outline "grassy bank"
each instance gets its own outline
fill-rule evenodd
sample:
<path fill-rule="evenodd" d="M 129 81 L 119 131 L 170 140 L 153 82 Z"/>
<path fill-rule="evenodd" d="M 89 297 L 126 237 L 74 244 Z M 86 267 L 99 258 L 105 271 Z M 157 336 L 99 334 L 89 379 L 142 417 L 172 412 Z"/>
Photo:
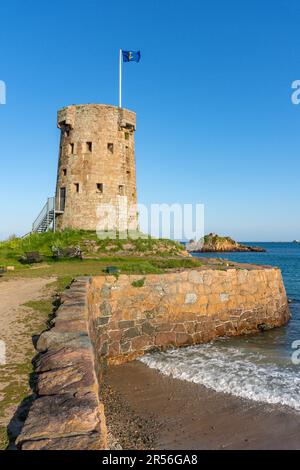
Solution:
<path fill-rule="evenodd" d="M 6 279 L 18 277 L 47 277 L 56 276 L 59 278 L 96 275 L 104 275 L 107 267 L 112 266 L 116 266 L 121 274 L 160 274 L 169 269 L 184 268 L 191 268 L 201 266 L 201 262 L 195 259 L 190 258 L 176 259 L 158 259 L 130 257 L 112 257 L 80 260 L 76 259 L 52 261 L 31 266 L 19 266 L 13 271 L 8 271 L 2 279 Z"/>
<path fill-rule="evenodd" d="M 0 243 L 0 265 L 5 265 L 10 264 L 18 267 L 20 258 L 27 252 L 39 252 L 47 262 L 51 262 L 52 258 L 52 247 L 63 249 L 78 246 L 83 253 L 84 258 L 100 258 L 104 256 L 120 255 L 144 256 L 142 257 L 153 256 L 165 257 L 174 256 L 182 256 L 184 249 L 182 245 L 174 241 L 166 239 L 154 239 L 150 237 L 146 237 L 140 233 L 135 233 L 135 236 L 122 238 L 122 234 L 118 234 L 116 238 L 108 238 L 102 239 L 97 237 L 97 233 L 93 231 L 79 230 L 72 230 L 70 229 L 59 232 L 34 233 L 24 238 L 16 238 L 12 237 L 8 240 Z"/>
<path fill-rule="evenodd" d="M 50 232 L 39 234 L 35 233 L 25 238 L 12 238 L 4 242 L 0 242 L 0 266 L 4 267 L 11 266 L 15 270 L 6 272 L 4 278 L 19 277 L 48 277 L 55 276 L 59 278 L 67 276 L 72 277 L 87 275 L 98 275 L 103 274 L 108 266 L 115 266 L 120 273 L 135 274 L 159 274 L 169 269 L 196 267 L 202 265 L 200 261 L 187 257 L 181 244 L 171 240 L 146 238 L 141 234 L 137 237 L 109 239 L 98 239 L 95 232 L 80 230 L 67 230 L 60 232 Z M 75 247 L 79 246 L 83 254 L 83 259 L 64 258 L 57 260 L 53 259 L 52 252 L 53 247 L 63 249 Z M 42 257 L 42 262 L 31 265 L 20 263 L 21 258 L 28 252 L 38 252 Z"/>

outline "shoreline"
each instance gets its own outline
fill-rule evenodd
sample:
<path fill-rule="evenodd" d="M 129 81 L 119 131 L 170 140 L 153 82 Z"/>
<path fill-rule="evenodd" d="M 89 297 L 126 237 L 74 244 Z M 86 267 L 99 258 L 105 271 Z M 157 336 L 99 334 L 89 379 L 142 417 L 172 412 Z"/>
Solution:
<path fill-rule="evenodd" d="M 169 450 L 186 449 L 190 450 L 231 449 L 300 449 L 300 413 L 287 407 L 271 405 L 252 401 L 213 391 L 201 385 L 166 376 L 138 361 L 134 361 L 122 365 L 109 367 L 100 385 L 102 392 L 108 430 L 112 438 L 112 448 Z"/>

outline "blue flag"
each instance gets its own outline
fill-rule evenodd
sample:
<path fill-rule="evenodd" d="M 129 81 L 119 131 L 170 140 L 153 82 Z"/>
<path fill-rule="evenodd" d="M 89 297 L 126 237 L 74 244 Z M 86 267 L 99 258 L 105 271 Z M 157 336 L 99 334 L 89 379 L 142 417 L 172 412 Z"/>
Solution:
<path fill-rule="evenodd" d="M 138 62 L 140 61 L 141 55 L 140 51 L 126 51 L 122 50 L 123 62 L 129 62 L 133 61 Z"/>

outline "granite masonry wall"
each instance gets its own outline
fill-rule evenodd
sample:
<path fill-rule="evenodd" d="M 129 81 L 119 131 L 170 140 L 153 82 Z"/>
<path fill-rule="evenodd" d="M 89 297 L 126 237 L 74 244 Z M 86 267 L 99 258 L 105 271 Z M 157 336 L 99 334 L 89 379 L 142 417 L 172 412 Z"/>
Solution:
<path fill-rule="evenodd" d="M 39 355 L 35 361 L 35 399 L 16 443 L 21 450 L 59 449 L 107 449 L 108 443 L 104 409 L 101 400 L 101 378 L 105 365 L 129 361 L 146 352 L 206 342 L 218 336 L 246 334 L 264 330 L 284 324 L 290 318 L 288 304 L 280 270 L 276 268 L 251 267 L 222 270 L 210 269 L 187 270 L 156 275 L 139 276 L 135 275 L 105 276 L 77 279 L 63 295 L 51 329 L 42 333 L 37 344 Z"/>
<path fill-rule="evenodd" d="M 131 360 L 144 353 L 173 346 L 178 347 L 207 342 L 218 336 L 229 336 L 246 334 L 264 330 L 285 324 L 289 317 L 288 304 L 280 270 L 275 268 L 262 268 L 257 267 L 249 269 L 205 270 L 190 270 L 159 275 L 135 276 L 122 275 L 117 279 L 112 276 L 92 278 L 89 292 L 89 313 L 90 331 L 98 360 L 107 359 L 109 364 L 115 364 Z"/>

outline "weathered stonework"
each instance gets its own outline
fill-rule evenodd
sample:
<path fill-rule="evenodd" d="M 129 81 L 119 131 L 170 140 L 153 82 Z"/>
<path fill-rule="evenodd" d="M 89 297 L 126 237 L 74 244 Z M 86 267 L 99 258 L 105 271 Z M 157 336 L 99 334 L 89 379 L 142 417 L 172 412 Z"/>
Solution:
<path fill-rule="evenodd" d="M 229 336 L 246 334 L 264 330 L 284 324 L 289 318 L 288 304 L 280 270 L 276 268 L 267 268 L 253 267 L 249 269 L 205 270 L 190 270 L 159 275 L 135 276 L 122 275 L 117 279 L 112 276 L 92 278 L 89 293 L 89 311 L 90 331 L 98 360 L 107 359 L 110 365 L 130 360 L 148 351 L 170 347 L 178 347 L 206 342 L 218 336 Z M 134 287 L 134 281 L 146 277 L 142 287 Z"/>
<path fill-rule="evenodd" d="M 43 333 L 38 340 L 37 349 L 41 354 L 35 365 L 37 377 L 35 390 L 37 395 L 16 443 L 22 450 L 43 449 L 107 449 L 107 436 L 104 412 L 98 385 L 101 380 L 104 363 L 115 364 L 131 360 L 144 353 L 172 347 L 179 347 L 206 342 L 218 336 L 248 334 L 282 325 L 290 318 L 288 304 L 280 270 L 275 268 L 253 266 L 248 268 L 209 269 L 185 270 L 157 275 L 139 276 L 135 275 L 105 276 L 77 279 L 61 298 L 62 304 L 57 311 L 53 328 Z M 133 281 L 144 279 L 142 284 Z"/>
<path fill-rule="evenodd" d="M 136 117 L 134 112 L 113 106 L 96 104 L 67 106 L 58 112 L 58 126 L 61 130 L 60 146 L 56 192 L 56 225 L 58 229 L 70 228 L 95 230 L 102 219 L 108 215 L 112 217 L 112 210 L 107 214 L 97 214 L 98 207 L 102 204 L 110 204 L 116 209 L 117 223 L 128 222 L 129 230 L 136 230 L 137 225 L 136 202 L 137 204 L 134 141 L 134 134 L 136 123 Z M 114 221 L 110 218 L 108 228 L 114 229 Z M 128 207 L 132 207 L 132 212 L 125 213 Z"/>

